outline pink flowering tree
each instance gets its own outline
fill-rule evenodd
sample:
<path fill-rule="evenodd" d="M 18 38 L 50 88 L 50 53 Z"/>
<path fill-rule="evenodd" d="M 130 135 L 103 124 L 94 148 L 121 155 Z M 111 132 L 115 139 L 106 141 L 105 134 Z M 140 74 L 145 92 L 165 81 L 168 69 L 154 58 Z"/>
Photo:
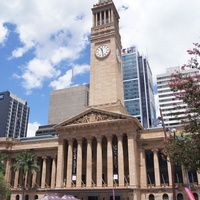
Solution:
<path fill-rule="evenodd" d="M 163 151 L 164 155 L 177 165 L 182 165 L 188 170 L 200 170 L 200 74 L 198 73 L 192 74 L 176 73 L 171 75 L 171 79 L 169 83 L 168 83 L 175 96 L 182 101 L 187 104 L 187 107 L 181 107 L 185 109 L 184 113 L 180 112 L 180 111 L 176 113 L 177 116 L 181 114 L 186 116 L 182 118 L 182 124 L 184 129 L 183 132 L 177 134 L 169 137 L 165 144 L 165 148 Z M 187 51 L 191 56 L 191 58 L 188 63 L 185 67 L 189 68 L 198 69 L 200 70 L 200 66 L 198 60 L 200 56 L 200 44 L 194 42 L 194 48 Z"/>

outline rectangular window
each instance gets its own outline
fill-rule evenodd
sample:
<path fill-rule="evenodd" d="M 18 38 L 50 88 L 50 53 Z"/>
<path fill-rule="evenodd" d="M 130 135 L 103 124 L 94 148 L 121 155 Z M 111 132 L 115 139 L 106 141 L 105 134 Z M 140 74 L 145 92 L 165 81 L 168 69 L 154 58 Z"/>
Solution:
<path fill-rule="evenodd" d="M 0 100 L 3 99 L 4 99 L 4 94 L 0 94 Z"/>

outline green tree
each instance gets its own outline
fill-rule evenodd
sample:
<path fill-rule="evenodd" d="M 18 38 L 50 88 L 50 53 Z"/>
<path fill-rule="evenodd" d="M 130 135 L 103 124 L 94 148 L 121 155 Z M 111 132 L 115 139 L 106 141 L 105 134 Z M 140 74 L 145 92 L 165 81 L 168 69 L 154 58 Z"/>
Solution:
<path fill-rule="evenodd" d="M 171 89 L 176 97 L 186 103 L 187 107 L 184 113 L 178 112 L 177 111 L 177 115 L 183 114 L 186 116 L 182 119 L 183 131 L 177 136 L 170 136 L 166 142 L 165 148 L 163 151 L 164 155 L 169 158 L 173 162 L 178 165 L 183 165 L 186 170 L 200 170 L 200 73 L 192 74 L 188 74 L 186 75 L 182 73 L 176 73 L 171 75 L 171 79 L 168 84 Z M 191 56 L 191 58 L 186 66 L 186 68 L 196 69 L 200 70 L 200 66 L 198 60 L 200 56 L 200 44 L 194 42 L 194 48 L 187 51 Z"/>
<path fill-rule="evenodd" d="M 0 152 L 0 173 L 1 171 L 4 175 L 5 173 L 5 167 L 4 160 L 9 156 L 7 154 Z"/>
<path fill-rule="evenodd" d="M 8 184 L 6 183 L 4 175 L 5 175 L 5 166 L 4 161 L 8 156 L 4 153 L 0 152 L 0 199 L 5 200 L 9 197 L 10 193 L 10 188 Z"/>
<path fill-rule="evenodd" d="M 11 192 L 10 188 L 6 182 L 4 176 L 2 172 L 0 172 L 0 198 L 1 200 L 5 200 L 9 197 Z"/>
<path fill-rule="evenodd" d="M 24 200 L 24 194 L 25 184 L 25 180 L 26 174 L 30 173 L 28 172 L 34 173 L 32 172 L 37 171 L 39 170 L 39 166 L 37 165 L 37 161 L 36 154 L 32 152 L 22 152 L 17 155 L 15 162 L 12 167 L 13 167 L 14 171 L 20 171 L 21 169 L 23 181 L 22 182 L 22 200 Z"/>

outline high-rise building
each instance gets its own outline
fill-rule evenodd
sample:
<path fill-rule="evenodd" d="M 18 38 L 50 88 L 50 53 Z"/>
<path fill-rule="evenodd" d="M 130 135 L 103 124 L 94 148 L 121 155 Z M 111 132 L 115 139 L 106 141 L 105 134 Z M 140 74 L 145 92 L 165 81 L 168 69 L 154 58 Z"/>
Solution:
<path fill-rule="evenodd" d="M 60 89 L 51 91 L 50 98 L 49 108 L 48 121 L 48 125 L 43 125 L 38 127 L 38 129 L 35 134 L 37 135 L 35 136 L 50 135 L 55 135 L 59 134 L 55 131 L 54 126 L 55 125 L 68 119 L 86 110 L 86 108 L 89 104 L 89 84 L 85 84 L 87 85 L 76 86 L 68 88 Z"/>
<path fill-rule="evenodd" d="M 87 106 L 88 106 L 89 100 L 89 86 L 87 83 L 86 85 L 76 86 L 57 90 L 53 90 L 50 95 L 49 113 L 48 116 L 48 124 L 55 124 L 59 123 L 76 115 L 84 111 Z"/>
<path fill-rule="evenodd" d="M 140 121 L 144 128 L 151 128 L 156 117 L 155 103 L 154 96 L 154 89 L 153 84 L 152 73 L 147 59 L 140 55 L 135 46 L 128 48 L 122 50 L 122 59 L 123 73 L 124 95 L 125 106 L 129 113 L 133 116 L 137 117 L 139 121 Z"/>
<path fill-rule="evenodd" d="M 165 126 L 168 127 L 180 126 L 181 122 L 181 119 L 179 118 L 183 118 L 185 115 L 184 113 L 186 109 L 187 105 L 181 100 L 175 97 L 174 93 L 171 90 L 168 84 L 171 78 L 171 74 L 174 73 L 191 74 L 199 73 L 199 70 L 197 69 L 187 69 L 183 70 L 179 67 L 172 67 L 166 69 L 166 73 L 161 74 L 157 75 L 157 85 L 159 102 L 159 106 L 162 111 L 163 118 Z M 179 115 L 177 116 L 176 112 L 179 112 Z"/>
<path fill-rule="evenodd" d="M 4 91 L 6 92 L 0 92 L 0 137 L 10 137 L 15 138 L 22 137 L 26 137 L 27 133 L 28 120 L 29 116 L 29 108 L 26 101 L 20 98 L 8 91 Z"/>

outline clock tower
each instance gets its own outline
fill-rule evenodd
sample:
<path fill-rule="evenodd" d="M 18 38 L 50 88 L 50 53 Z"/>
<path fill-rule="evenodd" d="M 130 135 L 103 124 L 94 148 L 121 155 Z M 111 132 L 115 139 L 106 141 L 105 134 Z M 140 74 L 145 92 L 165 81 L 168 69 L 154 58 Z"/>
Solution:
<path fill-rule="evenodd" d="M 121 59 L 121 37 L 119 31 L 119 15 L 114 4 L 112 0 L 99 0 L 99 2 L 93 6 L 92 10 L 93 16 L 93 23 L 91 31 L 91 52 L 90 59 L 91 57 L 90 70 L 90 107 L 95 107 L 111 111 L 122 113 L 127 113 L 124 107 L 123 81 Z"/>

